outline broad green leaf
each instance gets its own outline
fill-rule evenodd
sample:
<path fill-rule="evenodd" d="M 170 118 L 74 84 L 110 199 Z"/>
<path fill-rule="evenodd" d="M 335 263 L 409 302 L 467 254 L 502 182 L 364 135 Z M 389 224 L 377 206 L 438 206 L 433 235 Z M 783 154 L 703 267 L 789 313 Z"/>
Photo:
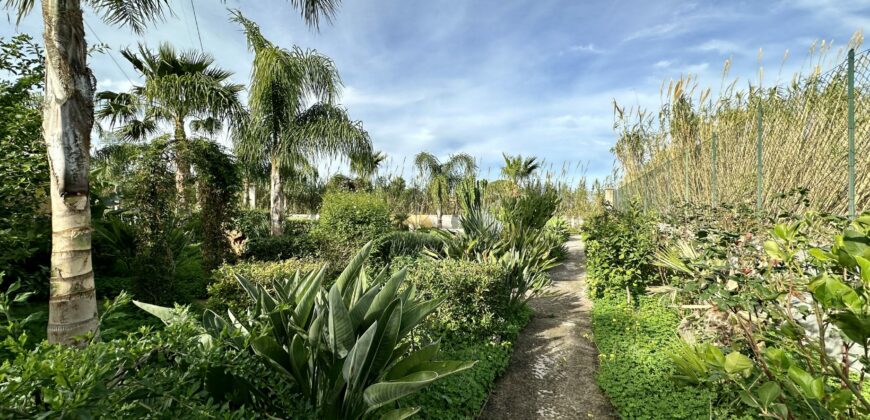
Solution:
<path fill-rule="evenodd" d="M 355 329 L 364 324 L 365 315 L 368 311 L 377 294 L 381 291 L 381 286 L 377 285 L 370 288 L 353 306 L 350 311 L 351 320 Z"/>
<path fill-rule="evenodd" d="M 343 297 L 350 281 L 357 281 L 359 273 L 368 257 L 373 245 L 373 241 L 368 241 L 353 258 L 336 280 L 334 286 L 337 286 Z"/>
<path fill-rule="evenodd" d="M 388 372 L 386 376 L 386 380 L 395 380 L 407 375 L 417 365 L 431 360 L 437 355 L 440 348 L 440 341 L 435 342 L 412 353 L 407 356 L 394 365 Z"/>
<path fill-rule="evenodd" d="M 382 420 L 401 420 L 412 417 L 415 414 L 420 411 L 420 407 L 406 407 L 392 410 L 385 413 L 379 418 Z"/>
<path fill-rule="evenodd" d="M 297 297 L 297 304 L 294 310 L 294 319 L 298 325 L 305 326 L 311 318 L 316 296 L 320 292 L 322 281 L 325 276 L 325 265 L 321 270 L 308 281 L 303 282 L 304 286 L 304 291 Z"/>
<path fill-rule="evenodd" d="M 703 353 L 705 361 L 712 366 L 723 368 L 725 363 L 725 357 L 722 351 L 717 347 L 713 345 L 707 344 L 703 346 Z"/>
<path fill-rule="evenodd" d="M 823 378 L 814 379 L 811 375 L 799 367 L 794 365 L 788 369 L 788 377 L 799 387 L 806 397 L 813 399 L 821 399 L 824 394 L 823 383 Z"/>
<path fill-rule="evenodd" d="M 216 337 L 219 337 L 223 331 L 229 327 L 229 324 L 225 320 L 210 309 L 206 309 L 203 313 L 202 322 L 205 329 L 212 335 Z"/>
<path fill-rule="evenodd" d="M 368 406 L 368 410 L 371 411 L 391 402 L 395 401 L 403 397 L 414 393 L 426 386 L 438 378 L 438 374 L 429 370 L 424 372 L 419 372 L 408 375 L 394 381 L 381 382 L 371 385 L 364 390 L 363 397 Z"/>
<path fill-rule="evenodd" d="M 372 349 L 372 344 L 379 324 L 375 321 L 357 341 L 352 348 L 345 359 L 342 368 L 342 374 L 351 389 L 355 389 L 358 385 L 362 383 L 367 375 L 365 368 L 365 362 L 368 358 L 369 353 Z"/>
<path fill-rule="evenodd" d="M 411 368 L 408 374 L 426 371 L 431 371 L 437 373 L 439 377 L 444 377 L 473 367 L 478 361 L 426 361 L 428 362 L 423 362 Z"/>
<path fill-rule="evenodd" d="M 810 255 L 820 262 L 829 262 L 836 261 L 836 256 L 830 252 L 824 250 L 819 248 L 813 248 L 808 251 Z"/>
<path fill-rule="evenodd" d="M 843 248 L 847 253 L 853 257 L 859 256 L 870 260 L 870 236 L 861 232 L 850 229 L 844 230 L 843 239 Z"/>
<path fill-rule="evenodd" d="M 865 286 L 866 287 L 870 286 L 870 259 L 858 256 L 859 257 L 855 257 L 856 262 L 859 267 L 862 280 Z"/>
<path fill-rule="evenodd" d="M 145 311 L 155 316 L 168 325 L 171 324 L 179 319 L 179 315 L 175 309 L 146 303 L 133 300 L 133 304 Z"/>
<path fill-rule="evenodd" d="M 367 370 L 372 373 L 376 374 L 380 374 L 383 370 L 391 361 L 392 356 L 399 339 L 399 331 L 401 324 L 403 306 L 401 300 L 397 298 L 389 305 L 383 315 L 376 322 L 379 326 L 373 345 L 373 351 L 369 356 L 367 363 Z"/>
<path fill-rule="evenodd" d="M 781 392 L 781 387 L 775 382 L 771 381 L 764 384 L 758 389 L 758 393 L 759 399 L 764 407 L 768 406 L 780 396 Z"/>
<path fill-rule="evenodd" d="M 403 268 L 389 279 L 375 297 L 365 316 L 365 322 L 370 322 L 380 316 L 380 315 L 385 309 L 397 296 L 397 292 L 407 273 L 407 269 Z"/>
<path fill-rule="evenodd" d="M 738 352 L 732 352 L 727 355 L 723 366 L 726 372 L 730 374 L 737 374 L 748 375 L 754 366 L 754 364 L 750 358 Z"/>
<path fill-rule="evenodd" d="M 270 336 L 260 336 L 251 341 L 251 346 L 255 353 L 263 357 L 266 361 L 280 372 L 290 378 L 293 378 L 291 361 L 286 351 Z"/>
<path fill-rule="evenodd" d="M 337 354 L 339 358 L 344 358 L 353 346 L 355 339 L 351 320 L 347 308 L 345 307 L 339 286 L 336 283 L 330 290 L 328 297 L 329 312 L 328 317 L 328 329 L 332 350 Z"/>
<path fill-rule="evenodd" d="M 436 310 L 439 305 L 446 299 L 443 297 L 420 303 L 407 309 L 402 317 L 402 326 L 399 333 L 402 337 L 409 332 L 430 314 Z"/>
<path fill-rule="evenodd" d="M 836 326 L 851 340 L 857 343 L 865 343 L 870 337 L 870 318 L 866 315 L 858 315 L 852 312 L 845 311 L 831 314 L 830 316 Z"/>
<path fill-rule="evenodd" d="M 308 373 L 307 364 L 310 354 L 304 343 L 304 338 L 299 335 L 294 335 L 291 342 L 289 355 L 293 374 L 297 382 L 302 388 L 304 393 L 309 393 L 310 391 L 309 377 Z"/>
<path fill-rule="evenodd" d="M 772 347 L 768 347 L 764 352 L 765 358 L 769 366 L 773 367 L 782 371 L 786 371 L 789 367 L 791 363 L 787 353 L 781 349 Z"/>
<path fill-rule="evenodd" d="M 771 240 L 768 240 L 763 243 L 764 248 L 768 255 L 778 260 L 783 261 L 787 259 L 784 253 L 776 242 Z"/>
<path fill-rule="evenodd" d="M 810 283 L 808 287 L 813 294 L 814 298 L 824 306 L 830 308 L 840 308 L 847 307 L 853 311 L 860 312 L 864 304 L 863 300 L 860 297 L 852 288 L 836 278 L 827 275 L 823 275 Z"/>

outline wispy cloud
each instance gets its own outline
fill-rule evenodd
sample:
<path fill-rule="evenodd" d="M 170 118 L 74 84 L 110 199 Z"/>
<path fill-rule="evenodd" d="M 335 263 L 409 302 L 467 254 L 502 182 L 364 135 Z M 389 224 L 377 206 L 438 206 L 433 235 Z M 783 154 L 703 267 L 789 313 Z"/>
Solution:
<path fill-rule="evenodd" d="M 696 49 L 699 51 L 710 52 L 708 51 L 716 52 L 720 54 L 731 54 L 746 51 L 746 49 L 735 42 L 719 39 L 711 39 L 697 46 Z"/>
<path fill-rule="evenodd" d="M 647 27 L 629 34 L 624 40 L 625 42 L 642 39 L 647 40 L 671 36 L 685 31 L 688 29 L 675 23 L 663 23 Z"/>
<path fill-rule="evenodd" d="M 601 49 L 591 42 L 587 44 L 577 44 L 569 46 L 567 49 L 562 51 L 562 53 L 568 52 L 571 53 L 584 53 L 599 54 L 603 54 L 605 51 Z"/>

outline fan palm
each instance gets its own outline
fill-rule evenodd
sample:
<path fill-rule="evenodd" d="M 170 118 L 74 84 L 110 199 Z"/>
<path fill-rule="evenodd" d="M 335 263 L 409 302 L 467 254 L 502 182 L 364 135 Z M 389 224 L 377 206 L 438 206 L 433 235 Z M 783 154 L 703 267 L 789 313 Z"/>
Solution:
<path fill-rule="evenodd" d="M 295 48 L 288 50 L 273 44 L 263 36 L 257 24 L 244 17 L 239 11 L 233 11 L 232 20 L 242 26 L 254 55 L 248 102 L 249 114 L 236 136 L 236 153 L 243 162 L 268 162 L 270 169 L 270 221 L 272 235 L 283 234 L 282 222 L 285 205 L 284 178 L 323 155 L 349 157 L 371 154 L 371 142 L 361 123 L 350 120 L 345 110 L 333 104 L 341 84 L 340 78 L 332 60 L 314 51 Z M 318 101 L 313 105 L 307 106 L 311 97 Z"/>
<path fill-rule="evenodd" d="M 525 158 L 521 155 L 511 156 L 503 153 L 504 165 L 501 170 L 501 174 L 506 178 L 512 181 L 518 186 L 522 186 L 541 165 L 536 157 Z"/>
<path fill-rule="evenodd" d="M 176 185 L 182 205 L 186 202 L 185 185 L 190 173 L 186 126 L 189 121 L 191 130 L 213 134 L 220 132 L 223 120 L 230 121 L 237 120 L 243 111 L 239 95 L 244 86 L 227 81 L 233 73 L 215 66 L 213 56 L 196 51 L 177 52 L 171 45 L 164 43 L 154 52 L 140 44 L 137 52 L 126 50 L 120 52 L 145 79 L 144 86 L 135 86 L 130 93 L 99 92 L 97 96 L 101 105 L 96 114 L 98 118 L 108 119 L 111 126 L 121 125 L 117 132 L 122 138 L 130 140 L 141 140 L 155 130 L 159 121 L 174 126 L 174 148 L 176 160 Z"/>
<path fill-rule="evenodd" d="M 46 75 L 43 114 L 43 132 L 48 151 L 52 221 L 52 248 L 48 332 L 48 341 L 54 343 L 83 344 L 74 338 L 98 329 L 95 289 L 91 260 L 91 224 L 89 194 L 89 165 L 90 139 L 94 116 L 92 74 L 89 69 L 82 8 L 82 3 L 89 5 L 109 24 L 125 26 L 137 33 L 142 33 L 149 22 L 162 19 L 169 8 L 167 0 L 42 0 Z M 305 21 L 312 27 L 317 27 L 321 18 L 331 19 L 340 0 L 290 0 L 291 5 L 300 11 Z M 2 0 L 2 6 L 15 10 L 17 23 L 32 10 L 37 0 Z"/>
<path fill-rule="evenodd" d="M 378 151 L 360 156 L 350 156 L 350 171 L 359 178 L 369 180 L 378 170 L 381 164 L 386 161 L 387 155 L 381 151 Z"/>
<path fill-rule="evenodd" d="M 445 203 L 455 189 L 456 185 L 463 179 L 473 175 L 477 168 L 473 158 L 469 155 L 464 153 L 452 155 L 443 163 L 431 153 L 421 152 L 415 156 L 415 165 L 424 179 L 426 179 L 430 196 L 436 207 L 438 229 L 443 227 L 443 210 Z"/>

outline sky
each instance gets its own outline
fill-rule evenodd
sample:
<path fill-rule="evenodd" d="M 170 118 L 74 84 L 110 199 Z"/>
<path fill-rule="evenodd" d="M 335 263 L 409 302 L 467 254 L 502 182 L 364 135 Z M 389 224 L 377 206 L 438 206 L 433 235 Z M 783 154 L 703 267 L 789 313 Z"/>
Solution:
<path fill-rule="evenodd" d="M 333 23 L 311 31 L 287 0 L 171 0 L 173 14 L 138 37 L 126 29 L 107 26 L 86 9 L 87 42 L 108 44 L 110 52 L 94 55 L 90 64 L 98 80 L 98 89 L 126 90 L 140 79 L 117 51 L 141 42 L 153 47 L 168 41 L 180 49 L 202 49 L 214 56 L 218 65 L 233 72 L 237 83 L 248 83 L 252 58 L 240 28 L 228 20 L 228 8 L 237 9 L 258 23 L 267 38 L 284 47 L 312 48 L 334 59 L 345 83 L 341 100 L 352 118 L 361 120 L 372 137 L 374 148 L 388 154 L 390 171 L 411 177 L 413 155 L 424 150 L 443 158 L 455 153 L 466 152 L 478 159 L 482 174 L 497 177 L 503 152 L 541 157 L 557 171 L 567 165 L 571 180 L 579 174 L 603 180 L 613 170 L 614 158 L 610 151 L 615 141 L 613 104 L 658 108 L 662 82 L 692 73 L 703 86 L 719 87 L 724 60 L 732 59 L 730 75 L 742 83 L 758 79 L 759 64 L 765 68 L 765 83 L 774 83 L 804 65 L 809 47 L 818 40 L 833 41 L 834 48 L 845 46 L 855 31 L 870 28 L 870 2 L 857 0 L 679 1 L 432 0 L 424 1 L 391 0 L 343 1 Z M 23 31 L 41 39 L 41 13 L 37 9 L 16 26 L 12 16 L 0 28 L 0 37 Z M 331 172 L 340 166 L 321 162 Z M 782 64 L 786 50 L 791 58 Z"/>

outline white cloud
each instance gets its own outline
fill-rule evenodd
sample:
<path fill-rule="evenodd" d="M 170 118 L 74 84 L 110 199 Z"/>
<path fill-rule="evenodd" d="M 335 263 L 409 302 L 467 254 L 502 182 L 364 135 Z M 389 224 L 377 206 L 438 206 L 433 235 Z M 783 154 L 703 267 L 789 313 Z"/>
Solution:
<path fill-rule="evenodd" d="M 652 65 L 654 66 L 652 67 L 659 68 L 670 68 L 673 63 L 673 61 L 667 60 L 661 60 Z"/>
<path fill-rule="evenodd" d="M 695 48 L 696 50 L 708 52 L 716 52 L 720 54 L 730 54 L 744 51 L 747 49 L 734 42 L 718 39 L 712 39 L 703 43 Z"/>
<path fill-rule="evenodd" d="M 586 44 L 578 44 L 572 45 L 567 48 L 567 52 L 580 53 L 602 54 L 605 52 L 599 48 L 592 43 Z"/>
<path fill-rule="evenodd" d="M 673 23 L 664 23 L 647 27 L 629 34 L 624 40 L 624 42 L 641 39 L 650 39 L 659 38 L 683 32 L 688 29 Z"/>

